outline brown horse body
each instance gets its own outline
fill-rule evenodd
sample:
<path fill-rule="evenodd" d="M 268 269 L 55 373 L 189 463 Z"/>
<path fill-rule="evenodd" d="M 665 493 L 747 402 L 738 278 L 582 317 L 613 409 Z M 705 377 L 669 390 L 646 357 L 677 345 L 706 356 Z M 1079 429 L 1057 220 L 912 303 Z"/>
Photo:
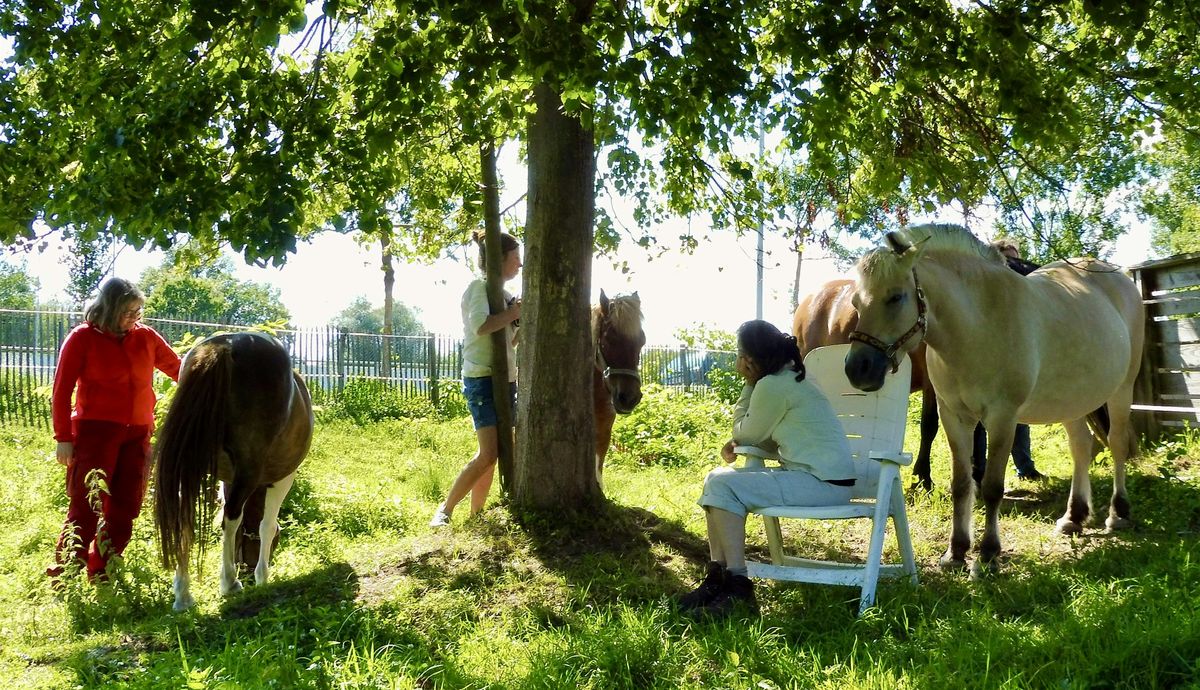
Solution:
<path fill-rule="evenodd" d="M 275 339 L 259 332 L 216 335 L 197 344 L 183 360 L 179 385 L 158 436 L 155 514 L 164 566 L 175 567 L 175 610 L 183 610 L 195 603 L 190 594 L 188 564 L 192 545 L 198 543 L 203 551 L 216 495 L 216 481 L 222 482 L 224 498 L 221 594 L 240 590 L 235 559 L 237 535 L 252 495 L 262 494 L 261 520 L 258 525 L 259 552 L 254 572 L 259 585 L 268 579 L 270 550 L 278 529 L 277 512 L 293 481 L 295 471 L 309 450 L 314 422 L 309 392 L 300 376 L 293 371 L 287 350 Z"/>
<path fill-rule="evenodd" d="M 854 280 L 838 279 L 826 283 L 815 292 L 802 299 L 794 313 L 792 329 L 802 356 L 817 347 L 851 343 L 849 335 L 857 329 L 858 315 L 851 301 L 856 285 Z M 912 362 L 911 392 L 921 391 L 922 397 L 921 428 L 919 451 L 913 469 L 914 476 L 924 490 L 932 489 L 930 462 L 931 448 L 939 426 L 936 396 L 926 370 L 925 344 L 921 343 L 909 355 Z"/>
<path fill-rule="evenodd" d="M 593 307 L 591 327 L 595 353 L 593 380 L 593 400 L 595 415 L 595 452 L 597 481 L 602 484 L 603 463 L 610 445 L 612 429 L 617 414 L 626 414 L 632 411 L 641 400 L 639 365 L 641 351 L 646 341 L 642 326 L 642 313 L 637 292 L 608 299 L 602 290 L 599 305 Z"/>

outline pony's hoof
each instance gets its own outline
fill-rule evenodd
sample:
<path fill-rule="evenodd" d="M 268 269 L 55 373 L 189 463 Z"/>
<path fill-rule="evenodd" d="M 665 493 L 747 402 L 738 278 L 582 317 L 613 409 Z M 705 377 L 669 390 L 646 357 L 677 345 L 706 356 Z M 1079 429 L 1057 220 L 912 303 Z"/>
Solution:
<path fill-rule="evenodd" d="M 1109 516 L 1106 521 L 1106 530 L 1109 532 L 1121 531 L 1131 529 L 1133 525 L 1132 521 L 1127 518 L 1113 516 Z"/>
<path fill-rule="evenodd" d="M 949 554 L 944 554 L 939 561 L 939 565 L 943 571 L 963 571 L 967 569 L 967 564 L 964 558 L 953 556 Z"/>
<path fill-rule="evenodd" d="M 227 585 L 223 582 L 220 588 L 222 596 L 228 596 L 243 591 L 243 585 L 239 580 L 235 579 Z"/>
<path fill-rule="evenodd" d="M 1083 528 L 1081 524 L 1065 517 L 1059 519 L 1056 523 L 1055 533 L 1064 536 L 1075 536 L 1083 533 Z"/>
<path fill-rule="evenodd" d="M 195 605 L 195 599 L 190 595 L 186 595 L 182 596 L 177 596 L 173 605 L 173 610 L 178 613 L 181 613 L 191 608 Z"/>

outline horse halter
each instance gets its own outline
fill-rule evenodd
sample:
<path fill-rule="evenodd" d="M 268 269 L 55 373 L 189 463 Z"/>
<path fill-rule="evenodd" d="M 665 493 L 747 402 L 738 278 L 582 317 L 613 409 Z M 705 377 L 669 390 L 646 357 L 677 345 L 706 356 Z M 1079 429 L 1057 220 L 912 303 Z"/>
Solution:
<path fill-rule="evenodd" d="M 640 375 L 636 369 L 614 368 L 608 366 L 602 350 L 603 331 L 596 340 L 595 357 L 595 366 L 601 373 L 607 387 L 610 376 L 616 375 L 622 375 L 631 377 L 639 383 L 639 386 L 641 382 Z"/>
<path fill-rule="evenodd" d="M 881 351 L 892 365 L 891 373 L 896 373 L 899 367 L 900 361 L 899 353 L 904 343 L 920 331 L 923 338 L 927 327 L 926 308 L 923 292 L 914 269 L 913 274 L 918 313 L 916 322 L 890 346 L 876 337 L 858 330 L 853 331 L 848 337 L 850 341 L 858 341 L 875 348 Z"/>

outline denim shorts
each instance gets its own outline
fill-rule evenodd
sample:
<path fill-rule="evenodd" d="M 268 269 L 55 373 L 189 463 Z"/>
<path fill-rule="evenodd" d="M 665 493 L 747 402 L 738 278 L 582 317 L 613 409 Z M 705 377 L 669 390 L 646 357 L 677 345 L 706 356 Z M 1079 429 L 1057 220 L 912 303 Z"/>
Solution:
<path fill-rule="evenodd" d="M 492 378 L 488 377 L 464 377 L 463 382 L 463 392 L 473 420 L 475 430 L 491 426 L 497 426 L 498 420 L 493 395 L 493 389 Z M 515 416 L 517 387 L 515 382 L 509 384 L 512 403 L 512 409 Z"/>

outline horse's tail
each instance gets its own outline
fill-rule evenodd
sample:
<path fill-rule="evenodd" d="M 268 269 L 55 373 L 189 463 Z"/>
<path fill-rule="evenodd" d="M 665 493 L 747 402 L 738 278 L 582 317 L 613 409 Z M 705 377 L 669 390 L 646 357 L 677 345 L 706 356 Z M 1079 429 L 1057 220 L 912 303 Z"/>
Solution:
<path fill-rule="evenodd" d="M 1093 434 L 1107 448 L 1111 449 L 1108 437 L 1110 428 L 1110 421 L 1108 413 L 1107 405 L 1103 405 L 1087 415 L 1086 419 L 1087 423 Z"/>
<path fill-rule="evenodd" d="M 223 447 L 229 416 L 229 392 L 234 362 L 229 343 L 200 344 L 189 357 L 189 368 L 183 376 L 158 435 L 156 447 L 157 465 L 154 514 L 159 535 L 163 567 L 171 569 L 183 560 L 193 544 L 198 542 L 201 562 L 211 526 L 217 479 L 218 456 Z"/>

